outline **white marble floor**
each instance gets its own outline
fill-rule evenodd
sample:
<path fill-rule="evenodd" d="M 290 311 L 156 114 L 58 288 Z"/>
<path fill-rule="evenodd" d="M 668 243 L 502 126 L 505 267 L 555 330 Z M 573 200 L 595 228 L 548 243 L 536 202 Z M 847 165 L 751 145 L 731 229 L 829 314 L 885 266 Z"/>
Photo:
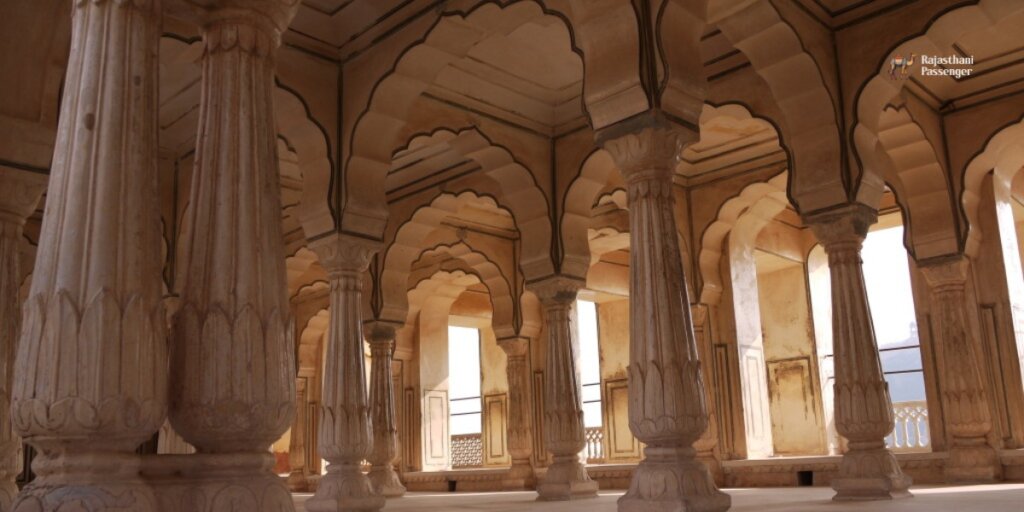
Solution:
<path fill-rule="evenodd" d="M 968 486 L 918 487 L 913 488 L 914 498 L 887 502 L 831 502 L 832 489 L 819 487 L 738 489 L 725 489 L 733 497 L 733 505 L 729 512 L 896 512 L 1024 512 L 1024 483 Z M 616 512 L 616 500 L 624 491 L 604 491 L 597 499 L 572 502 L 536 502 L 534 492 L 470 493 L 411 493 L 405 497 L 388 501 L 385 511 L 403 511 L 458 512 L 473 511 L 496 512 L 530 511 L 547 512 Z M 309 495 L 300 493 L 296 497 L 297 511 L 305 511 L 301 504 Z"/>

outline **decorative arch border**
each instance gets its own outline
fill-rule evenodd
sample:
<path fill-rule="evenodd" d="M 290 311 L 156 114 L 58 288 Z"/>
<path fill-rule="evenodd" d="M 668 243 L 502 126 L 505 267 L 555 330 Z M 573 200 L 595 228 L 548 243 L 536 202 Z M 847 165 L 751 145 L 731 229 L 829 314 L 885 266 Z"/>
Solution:
<path fill-rule="evenodd" d="M 704 231 L 701 238 L 701 248 L 698 260 L 702 284 L 699 297 L 702 304 L 714 305 L 719 304 L 724 287 L 721 272 L 722 249 L 726 238 L 738 226 L 742 227 L 741 221 L 746 216 L 753 214 L 759 217 L 777 214 L 782 211 L 789 202 L 785 192 L 789 174 L 786 170 L 767 180 L 750 184 L 743 188 L 740 193 L 725 201 L 719 209 L 714 221 Z"/>
<path fill-rule="evenodd" d="M 991 171 L 1000 179 L 1011 180 L 1024 165 L 1024 117 L 1021 118 L 996 130 L 990 137 L 983 148 L 972 157 L 966 167 L 963 176 L 960 205 L 967 222 L 967 233 L 965 245 L 965 252 L 970 255 L 976 255 L 983 235 L 978 227 L 978 210 L 981 197 L 981 188 L 985 178 Z"/>

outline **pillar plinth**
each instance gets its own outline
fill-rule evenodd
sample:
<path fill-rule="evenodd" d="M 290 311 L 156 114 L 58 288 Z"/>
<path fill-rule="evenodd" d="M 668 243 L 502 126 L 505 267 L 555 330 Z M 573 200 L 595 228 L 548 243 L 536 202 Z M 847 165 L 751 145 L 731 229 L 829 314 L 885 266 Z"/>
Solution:
<path fill-rule="evenodd" d="M 39 451 L 34 466 L 38 478 L 20 492 L 12 508 L 16 511 L 64 510 L 81 509 L 86 502 L 90 510 L 130 509 L 141 512 L 156 510 L 155 495 L 138 477 L 139 459 L 133 451 L 161 427 L 166 415 L 167 372 L 166 331 L 162 294 L 157 178 L 157 90 L 161 5 L 155 0 L 132 1 L 96 0 L 72 3 L 72 39 L 47 198 L 31 290 L 25 305 L 12 393 L 11 414 L 15 431 Z"/>
<path fill-rule="evenodd" d="M 196 484 L 195 495 L 212 501 L 211 507 L 226 506 L 226 495 L 254 512 L 291 510 L 293 506 L 285 481 L 272 472 L 273 458 L 268 449 L 293 423 L 295 404 L 294 330 L 286 291 L 280 193 L 273 100 L 275 55 L 281 33 L 294 11 L 276 9 L 283 2 L 247 2 L 220 0 L 204 2 L 195 14 L 203 34 L 202 81 L 195 164 L 176 287 L 180 297 L 180 309 L 174 319 L 172 339 L 172 365 L 171 422 L 174 429 L 198 451 L 184 462 Z"/>
<path fill-rule="evenodd" d="M 398 430 L 395 413 L 393 374 L 392 366 L 395 340 L 395 330 L 394 326 L 376 322 L 369 330 L 367 337 L 371 351 L 371 376 L 369 396 L 371 421 L 373 429 L 373 448 L 368 459 L 372 466 L 368 476 L 376 492 L 385 497 L 402 497 L 406 491 L 395 469 L 395 463 L 398 457 Z"/>
<path fill-rule="evenodd" d="M 959 483 L 996 481 L 1001 475 L 1001 464 L 995 451 L 986 440 L 992 428 L 988 402 L 981 371 L 980 345 L 974 331 L 968 324 L 970 305 L 965 292 L 969 270 L 969 261 L 962 257 L 925 264 L 920 267 L 930 289 L 933 308 L 932 316 L 939 325 L 937 340 L 942 349 L 940 384 L 947 432 L 953 437 L 944 471 L 947 481 Z"/>
<path fill-rule="evenodd" d="M 373 442 L 372 426 L 366 388 L 361 308 L 363 279 L 373 254 L 380 248 L 378 243 L 336 235 L 318 239 L 311 247 L 316 252 L 330 279 L 330 318 L 320 414 L 318 446 L 319 453 L 329 464 L 315 494 L 304 506 L 311 512 L 376 511 L 384 506 L 385 498 L 376 492 L 367 476 L 362 473 L 360 465 L 371 453 Z"/>
<path fill-rule="evenodd" d="M 20 454 L 21 440 L 14 431 L 10 415 L 11 389 L 22 314 L 19 289 L 24 275 L 20 264 L 23 227 L 26 219 L 32 214 L 46 186 L 46 176 L 39 174 L 0 167 L 0 189 L 6 192 L 0 195 L 0 512 L 8 512 L 18 492 L 15 480 L 21 468 Z"/>
<path fill-rule="evenodd" d="M 529 343 L 528 338 L 516 337 L 497 341 L 507 356 L 506 369 L 509 393 L 507 434 L 509 450 L 512 461 L 511 467 L 503 482 L 503 488 L 507 490 L 518 490 L 532 488 L 537 484 L 531 460 L 533 452 L 533 435 L 530 421 L 532 402 L 530 390 L 529 369 L 527 359 Z"/>
<path fill-rule="evenodd" d="M 553 459 L 542 481 L 537 484 L 537 490 L 540 500 L 569 500 L 596 497 L 598 486 L 589 476 L 579 454 L 585 446 L 585 437 L 578 367 L 576 363 L 579 349 L 574 310 L 577 291 L 584 283 L 569 278 L 554 277 L 531 286 L 531 290 L 538 296 L 545 313 L 546 329 L 548 334 L 547 367 L 544 373 L 544 444 Z"/>
<path fill-rule="evenodd" d="M 697 459 L 695 444 L 707 428 L 709 422 L 704 385 L 677 236 L 674 214 L 673 175 L 685 143 L 696 139 L 696 134 L 656 117 L 646 126 L 603 143 L 616 162 L 626 181 L 630 222 L 630 304 L 629 425 L 635 437 L 646 444 L 643 459 L 634 473 L 629 490 L 618 502 L 620 511 L 666 511 L 717 512 L 727 510 L 731 503 L 730 496 L 719 491 L 707 467 Z"/>
<path fill-rule="evenodd" d="M 806 218 L 827 253 L 831 277 L 833 324 L 833 341 L 835 360 L 835 420 L 837 432 L 848 440 L 848 451 L 843 455 L 838 474 L 831 483 L 836 492 L 833 500 L 877 500 L 910 497 L 908 489 L 912 482 L 911 478 L 903 473 L 891 451 L 886 448 L 884 439 L 894 428 L 893 410 L 888 387 L 883 375 L 863 275 L 861 249 L 869 227 L 876 221 L 876 212 L 862 205 L 853 205 Z"/>

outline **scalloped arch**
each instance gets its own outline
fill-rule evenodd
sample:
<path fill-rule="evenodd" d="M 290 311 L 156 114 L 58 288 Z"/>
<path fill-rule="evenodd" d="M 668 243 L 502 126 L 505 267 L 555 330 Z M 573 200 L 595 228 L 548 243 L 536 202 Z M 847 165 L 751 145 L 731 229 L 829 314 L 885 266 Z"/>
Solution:
<path fill-rule="evenodd" d="M 714 305 L 719 303 L 723 287 L 721 268 L 722 249 L 727 236 L 735 230 L 743 230 L 749 234 L 755 234 L 773 217 L 784 209 L 789 203 L 786 193 L 786 184 L 788 180 L 788 173 L 784 171 L 765 182 L 759 182 L 748 185 L 737 195 L 723 203 L 715 220 L 705 230 L 701 239 L 701 249 L 698 260 L 702 281 L 700 296 L 700 303 Z"/>

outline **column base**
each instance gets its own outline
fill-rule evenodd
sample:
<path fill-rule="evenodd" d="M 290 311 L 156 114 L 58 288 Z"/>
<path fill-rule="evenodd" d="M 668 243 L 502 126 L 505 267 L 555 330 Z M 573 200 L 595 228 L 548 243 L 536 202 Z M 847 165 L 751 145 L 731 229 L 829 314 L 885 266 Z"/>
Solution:
<path fill-rule="evenodd" d="M 284 479 L 273 473 L 274 459 L 270 453 L 231 453 L 219 454 L 198 453 L 190 455 L 143 455 L 142 475 L 145 481 L 155 492 L 162 512 L 175 511 L 202 511 L 243 510 L 257 512 L 271 512 L 294 511 L 294 504 Z"/>
<path fill-rule="evenodd" d="M 367 476 L 372 486 L 376 493 L 387 498 L 398 497 L 404 496 L 406 489 L 402 484 L 397 473 L 391 465 L 383 466 L 378 466 L 374 465 Z"/>
<path fill-rule="evenodd" d="M 987 444 L 984 438 L 977 438 L 968 440 L 955 439 L 944 468 L 944 475 L 948 483 L 983 483 L 996 481 L 1001 479 L 1002 467 L 995 450 Z"/>
<path fill-rule="evenodd" d="M 37 479 L 26 486 L 16 497 L 8 510 L 15 512 L 33 512 L 75 509 L 104 511 L 109 510 L 129 510 L 141 512 L 157 512 L 161 510 L 154 492 L 139 475 L 140 459 L 138 455 L 122 453 L 59 454 L 48 458 L 41 451 L 33 464 L 37 472 Z"/>
<path fill-rule="evenodd" d="M 711 452 L 697 452 L 696 460 L 704 465 L 712 476 L 712 480 L 716 486 L 720 487 L 725 485 L 725 481 L 724 470 L 722 469 L 721 462 L 715 454 Z"/>
<path fill-rule="evenodd" d="M 528 458 L 521 461 L 514 460 L 510 469 L 502 481 L 502 488 L 507 491 L 528 490 L 536 487 L 536 478 L 531 464 Z"/>
<path fill-rule="evenodd" d="M 597 482 L 590 479 L 585 467 L 579 460 L 578 455 L 574 454 L 569 456 L 556 456 L 553 463 L 549 466 L 543 480 L 537 486 L 538 500 L 545 501 L 564 501 L 597 497 L 598 486 Z"/>
<path fill-rule="evenodd" d="M 832 487 L 836 492 L 832 500 L 839 501 L 864 501 L 908 498 L 913 496 L 908 490 L 913 480 L 902 472 L 893 454 L 885 446 L 866 449 L 854 449 L 851 442 L 851 450 L 844 455 L 840 464 L 839 475 L 832 480 Z"/>
<path fill-rule="evenodd" d="M 305 509 L 310 512 L 375 512 L 384 507 L 386 499 L 375 492 L 369 479 L 362 472 L 358 463 L 341 465 L 332 462 L 327 468 L 327 472 L 321 479 L 315 495 L 305 502 Z"/>
<path fill-rule="evenodd" d="M 294 471 L 287 477 L 287 486 L 291 492 L 307 492 L 309 489 L 308 481 L 302 471 Z"/>
<path fill-rule="evenodd" d="M 692 448 L 662 447 L 648 446 L 645 450 L 645 457 L 635 470 L 629 490 L 618 501 L 618 512 L 724 512 L 731 507 L 731 496 L 718 490 L 708 469 L 695 458 L 695 452 Z"/>
<path fill-rule="evenodd" d="M 0 480 L 0 511 L 6 512 L 12 510 L 12 505 L 19 491 L 15 482 L 9 479 Z"/>

